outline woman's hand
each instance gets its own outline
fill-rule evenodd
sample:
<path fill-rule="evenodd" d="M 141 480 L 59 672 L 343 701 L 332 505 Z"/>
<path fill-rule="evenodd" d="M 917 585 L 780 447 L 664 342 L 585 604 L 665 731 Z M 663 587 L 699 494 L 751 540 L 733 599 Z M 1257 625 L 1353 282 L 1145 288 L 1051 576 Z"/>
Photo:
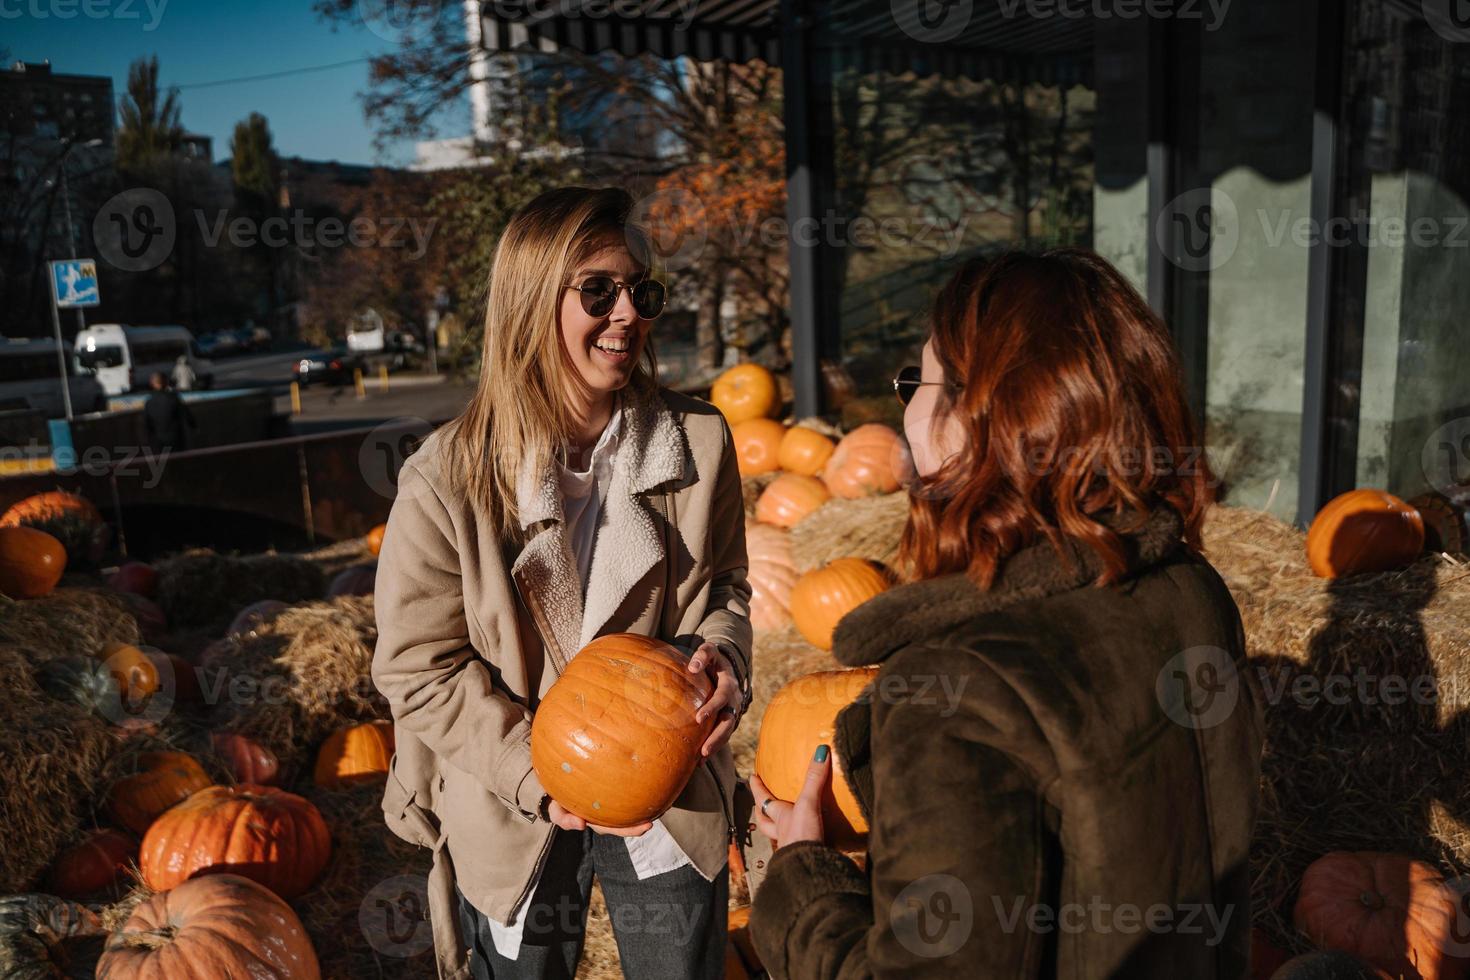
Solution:
<path fill-rule="evenodd" d="M 719 751 L 728 741 L 739 720 L 739 712 L 743 699 L 739 684 L 732 664 L 713 642 L 705 641 L 692 653 L 687 669 L 692 673 L 707 672 L 715 686 L 711 697 L 700 709 L 695 718 L 701 723 L 712 716 L 718 718 L 717 723 L 702 746 L 701 756 L 708 757 Z"/>
<path fill-rule="evenodd" d="M 750 785 L 757 806 L 756 817 L 759 830 L 771 840 L 776 848 L 800 841 L 824 842 L 821 806 L 821 800 L 830 782 L 832 766 L 829 747 L 825 744 L 818 747 L 810 764 L 804 784 L 795 802 L 783 801 L 773 797 L 758 775 L 751 774 Z"/>
<path fill-rule="evenodd" d="M 576 831 L 590 829 L 598 833 L 624 837 L 635 837 L 640 836 L 652 828 L 652 822 L 646 822 L 625 828 L 615 828 L 591 824 L 567 810 L 554 800 L 550 799 L 547 808 L 548 819 L 557 826 L 565 830 Z"/>

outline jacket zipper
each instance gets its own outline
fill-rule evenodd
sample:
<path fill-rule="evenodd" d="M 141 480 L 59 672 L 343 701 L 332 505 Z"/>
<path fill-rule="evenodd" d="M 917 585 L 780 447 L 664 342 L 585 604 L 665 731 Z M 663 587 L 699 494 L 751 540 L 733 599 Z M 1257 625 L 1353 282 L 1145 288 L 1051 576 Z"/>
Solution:
<path fill-rule="evenodd" d="M 506 925 L 511 927 L 516 923 L 519 911 L 528 898 L 539 878 L 545 864 L 555 837 L 556 828 L 553 824 L 539 852 L 530 878 L 510 910 L 507 920 Z"/>

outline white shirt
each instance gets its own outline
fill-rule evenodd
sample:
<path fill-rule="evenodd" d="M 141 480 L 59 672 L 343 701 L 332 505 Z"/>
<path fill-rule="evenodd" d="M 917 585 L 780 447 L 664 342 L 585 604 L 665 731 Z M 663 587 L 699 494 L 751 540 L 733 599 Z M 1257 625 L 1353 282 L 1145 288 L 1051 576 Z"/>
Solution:
<path fill-rule="evenodd" d="M 569 465 L 556 460 L 563 498 L 566 531 L 581 581 L 584 600 L 603 505 L 611 478 L 622 429 L 622 397 L 619 393 L 609 422 L 586 460 L 569 459 Z M 640 880 L 692 864 L 660 820 L 654 820 L 652 828 L 641 836 L 626 838 L 629 856 Z M 497 952 L 512 960 L 518 955 L 525 919 L 523 914 L 514 926 L 506 926 L 492 919 L 488 920 Z"/>

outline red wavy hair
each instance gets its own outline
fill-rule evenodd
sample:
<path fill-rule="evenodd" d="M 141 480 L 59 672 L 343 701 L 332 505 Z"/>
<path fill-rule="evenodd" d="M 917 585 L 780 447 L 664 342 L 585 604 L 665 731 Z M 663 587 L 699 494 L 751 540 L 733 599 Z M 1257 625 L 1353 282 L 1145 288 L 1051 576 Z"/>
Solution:
<path fill-rule="evenodd" d="M 1182 515 L 1186 545 L 1198 551 L 1202 521 L 1215 486 L 1186 399 L 1176 354 L 1165 326 L 1137 292 L 1108 262 L 1087 249 L 1063 248 L 1036 254 L 1017 252 L 967 262 L 942 289 L 933 307 L 931 342 L 950 388 L 941 389 L 935 424 L 952 415 L 962 424 L 966 446 L 935 473 L 912 484 L 910 510 L 897 558 L 900 575 L 909 581 L 963 571 L 982 589 L 988 589 L 1007 556 L 1046 537 L 1066 561 L 1068 541 L 1093 549 L 1105 568 L 1095 585 L 1115 582 L 1127 571 L 1123 535 L 1140 526 L 1151 510 L 1168 505 Z"/>

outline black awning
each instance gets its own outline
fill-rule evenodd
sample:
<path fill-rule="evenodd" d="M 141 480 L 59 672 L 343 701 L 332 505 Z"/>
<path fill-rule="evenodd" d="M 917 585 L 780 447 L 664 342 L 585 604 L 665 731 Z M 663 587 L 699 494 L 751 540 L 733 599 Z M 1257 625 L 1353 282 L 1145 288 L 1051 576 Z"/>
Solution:
<path fill-rule="evenodd" d="M 831 54 L 834 64 L 903 74 L 1006 78 L 1054 84 L 1089 84 L 1092 77 L 1092 20 L 1087 17 L 1055 13 L 1035 18 L 1019 0 L 818 0 L 812 4 L 816 46 Z M 485 44 L 492 50 L 546 50 L 553 46 L 593 54 L 611 51 L 630 58 L 647 53 L 666 58 L 686 56 L 699 60 L 759 61 L 781 64 L 782 0 L 505 0 L 481 5 Z M 918 18 L 921 3 L 958 16 L 950 28 L 937 30 Z"/>

